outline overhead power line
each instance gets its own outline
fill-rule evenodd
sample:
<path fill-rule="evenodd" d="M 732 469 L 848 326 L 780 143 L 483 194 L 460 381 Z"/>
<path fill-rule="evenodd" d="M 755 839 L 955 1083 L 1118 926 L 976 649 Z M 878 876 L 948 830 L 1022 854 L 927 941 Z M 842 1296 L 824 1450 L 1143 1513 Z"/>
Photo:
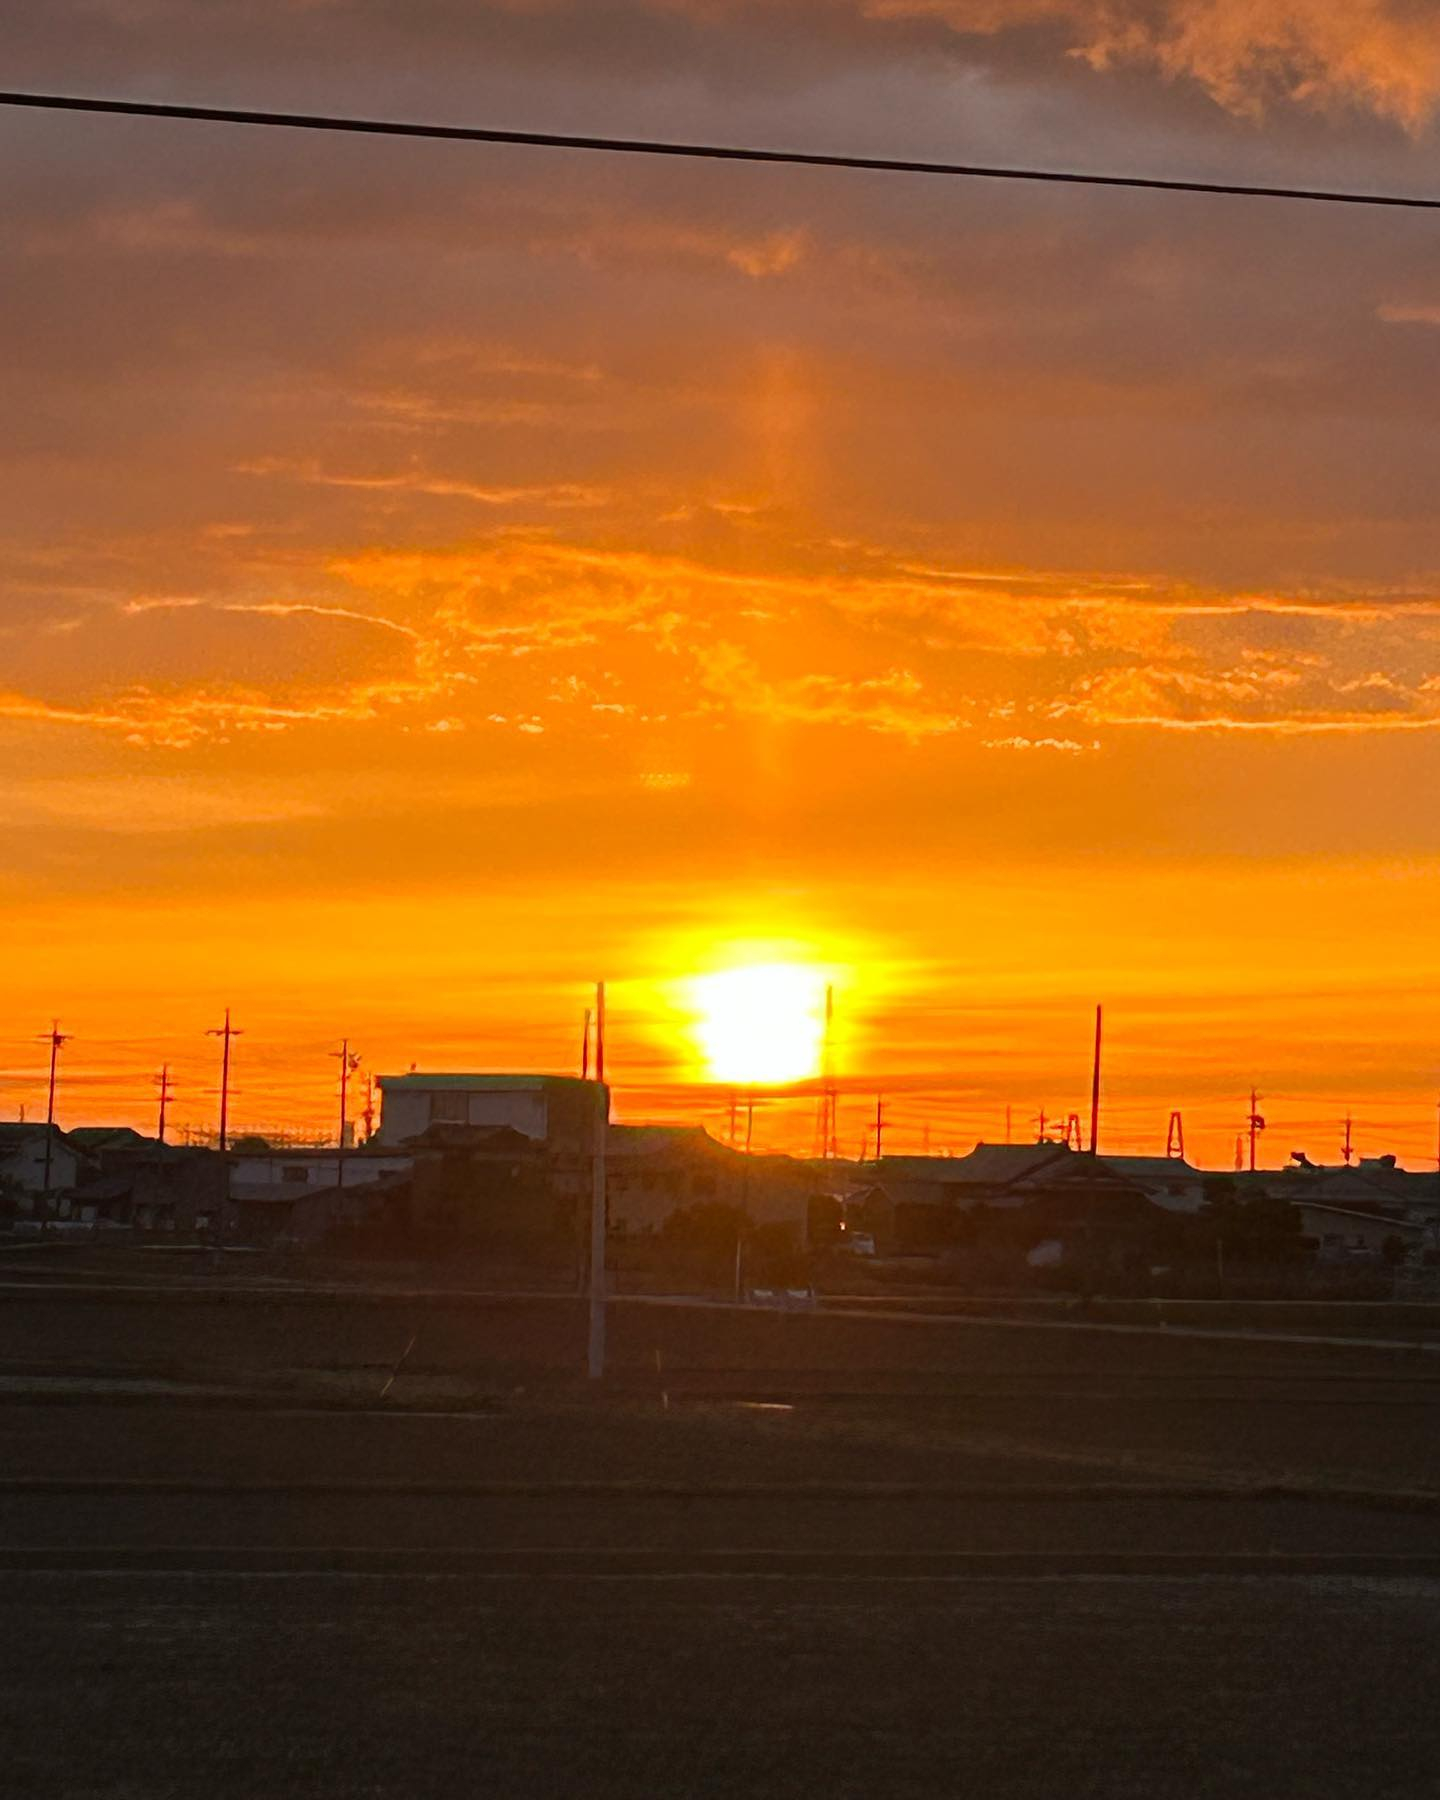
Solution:
<path fill-rule="evenodd" d="M 623 155 L 950 177 L 964 179 L 1120 189 L 1366 207 L 1440 211 L 1440 197 L 1093 173 L 1070 169 L 1014 167 L 708 144 L 524 131 L 335 115 L 305 114 L 38 93 L 0 92 L 0 106 L 97 115 L 113 115 L 318 132 L 503 145 Z"/>

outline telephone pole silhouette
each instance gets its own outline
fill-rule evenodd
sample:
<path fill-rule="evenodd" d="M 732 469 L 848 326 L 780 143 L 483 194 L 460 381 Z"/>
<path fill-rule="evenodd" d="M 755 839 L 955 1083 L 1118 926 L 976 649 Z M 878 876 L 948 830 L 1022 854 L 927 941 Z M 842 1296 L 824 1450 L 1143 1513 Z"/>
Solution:
<path fill-rule="evenodd" d="M 338 1061 L 340 1066 L 339 1085 L 339 1125 L 337 1167 L 337 1187 L 343 1191 L 344 1179 L 344 1162 L 346 1149 L 348 1093 L 350 1077 L 360 1067 L 361 1057 L 350 1050 L 350 1041 L 346 1038 L 337 1052 L 332 1052 L 331 1056 Z"/>
<path fill-rule="evenodd" d="M 817 1137 L 819 1144 L 819 1155 L 822 1160 L 833 1160 L 838 1157 L 837 1101 L 833 1061 L 834 985 L 827 985 L 825 999 L 823 1048 L 822 1061 L 822 1089 L 817 1118 Z"/>
<path fill-rule="evenodd" d="M 1266 1129 L 1266 1120 L 1258 1111 L 1258 1092 L 1252 1087 L 1250 1098 L 1250 1109 L 1246 1122 L 1249 1140 L 1249 1172 L 1256 1173 L 1258 1136 Z"/>
<path fill-rule="evenodd" d="M 231 1020 L 231 1009 L 227 1006 L 223 1027 L 209 1029 L 204 1035 L 221 1038 L 223 1045 L 222 1051 L 218 1150 L 224 1155 L 228 1147 L 228 1109 L 230 1081 L 231 1047 L 233 1039 L 243 1034 L 243 1029 L 233 1027 Z"/>
<path fill-rule="evenodd" d="M 163 1147 L 166 1141 L 167 1107 L 173 1090 L 167 1062 L 153 1079 L 158 1091 L 158 1109 L 157 1142 Z"/>
<path fill-rule="evenodd" d="M 884 1111 L 883 1096 L 877 1094 L 875 1120 L 875 1152 L 874 1159 L 877 1167 L 881 1160 L 883 1145 L 884 1123 Z"/>
<path fill-rule="evenodd" d="M 1351 1116 L 1348 1112 L 1344 1121 L 1344 1138 L 1342 1146 L 1342 1154 L 1345 1165 L 1349 1167 L 1354 1159 L 1353 1134 L 1352 1136 L 1353 1121 Z"/>
<path fill-rule="evenodd" d="M 1095 1016 L 1094 1054 L 1093 1058 L 1089 1138 L 1089 1151 L 1092 1157 L 1097 1154 L 1100 1104 L 1103 1007 L 1097 1004 Z"/>
<path fill-rule="evenodd" d="M 52 1184 L 52 1163 L 55 1105 L 59 1051 L 72 1035 L 60 1032 L 58 1021 L 52 1021 L 52 1029 L 39 1040 L 48 1043 L 50 1052 L 48 1086 L 46 1130 L 43 1169 L 43 1201 L 41 1229 L 45 1229 L 48 1222 Z"/>

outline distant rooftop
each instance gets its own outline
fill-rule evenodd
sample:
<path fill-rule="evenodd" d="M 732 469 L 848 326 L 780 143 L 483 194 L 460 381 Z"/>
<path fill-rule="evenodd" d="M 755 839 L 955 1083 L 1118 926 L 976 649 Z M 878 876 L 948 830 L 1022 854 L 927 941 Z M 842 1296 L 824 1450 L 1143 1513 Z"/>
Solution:
<path fill-rule="evenodd" d="M 1048 1141 L 1028 1144 L 1003 1144 L 977 1143 L 973 1150 L 961 1157 L 901 1156 L 881 1158 L 880 1179 L 887 1178 L 961 1185 L 974 1184 L 1006 1184 L 1019 1180 L 1032 1171 L 1074 1154 L 1062 1144 Z"/>
<path fill-rule="evenodd" d="M 579 1077 L 535 1074 L 427 1073 L 412 1071 L 402 1075 L 382 1075 L 377 1077 L 377 1084 L 383 1090 L 416 1091 L 427 1092 L 445 1090 L 480 1092 L 508 1092 L 542 1091 L 547 1088 L 593 1086 L 594 1082 L 582 1082 Z"/>

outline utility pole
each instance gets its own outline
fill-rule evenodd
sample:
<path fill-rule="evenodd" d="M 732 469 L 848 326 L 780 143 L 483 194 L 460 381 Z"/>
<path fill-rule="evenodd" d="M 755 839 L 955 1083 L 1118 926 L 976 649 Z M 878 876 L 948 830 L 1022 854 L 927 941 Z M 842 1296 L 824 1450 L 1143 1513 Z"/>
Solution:
<path fill-rule="evenodd" d="M 1102 1022 L 1103 1008 L 1097 1004 L 1095 1018 L 1094 1055 L 1093 1060 L 1089 1136 L 1089 1151 L 1092 1157 L 1097 1154 L 1101 1083 Z"/>
<path fill-rule="evenodd" d="M 884 1113 L 883 1096 L 877 1094 L 875 1120 L 875 1161 L 877 1168 L 881 1160 L 883 1149 Z"/>
<path fill-rule="evenodd" d="M 825 1160 L 833 1160 L 838 1156 L 837 1097 L 835 1082 L 833 1044 L 834 1010 L 834 984 L 827 984 L 825 1006 L 824 1066 L 825 1086 L 824 1104 L 825 1112 L 825 1140 L 823 1154 Z"/>
<path fill-rule="evenodd" d="M 166 1141 L 167 1106 L 172 1090 L 168 1062 L 153 1079 L 158 1089 L 158 1114 L 157 1141 L 163 1147 Z"/>
<path fill-rule="evenodd" d="M 243 1035 L 243 1029 L 233 1027 L 231 1020 L 231 1009 L 227 1006 L 223 1027 L 208 1030 L 205 1035 L 221 1038 L 223 1045 L 222 1054 L 218 1149 L 222 1155 L 228 1149 L 228 1107 L 230 1080 L 231 1046 L 233 1038 Z"/>
<path fill-rule="evenodd" d="M 52 1029 L 40 1039 L 48 1044 L 50 1049 L 46 1129 L 43 1171 L 43 1199 L 41 1219 L 41 1231 L 48 1227 L 52 1182 L 52 1162 L 56 1089 L 59 1051 L 72 1035 L 60 1032 L 58 1021 L 52 1021 Z"/>
<path fill-rule="evenodd" d="M 589 1284 L 588 1377 L 594 1382 L 604 1377 L 606 1356 L 606 1253 L 607 1233 L 606 1156 L 609 1116 L 609 1097 L 605 1082 L 605 982 L 597 982 L 595 1005 L 596 1047 L 596 1091 L 593 1115 L 593 1138 Z"/>
<path fill-rule="evenodd" d="M 348 1088 L 350 1077 L 360 1067 L 361 1057 L 350 1050 L 350 1041 L 346 1037 L 338 1051 L 331 1054 L 340 1064 L 339 1087 L 339 1124 L 337 1166 L 337 1188 L 343 1191 L 346 1144 L 348 1121 Z"/>
<path fill-rule="evenodd" d="M 366 1100 L 361 1115 L 365 1133 L 365 1142 L 369 1143 L 373 1135 L 375 1110 L 374 1103 L 374 1075 L 367 1073 L 366 1082 Z"/>
<path fill-rule="evenodd" d="M 592 1017 L 592 1011 L 589 1007 L 584 1010 L 582 1041 L 581 1074 L 582 1081 L 588 1080 L 589 1076 L 590 1044 Z"/>
<path fill-rule="evenodd" d="M 1047 1113 L 1042 1104 L 1038 1116 L 1038 1142 L 1042 1143 L 1046 1141 Z"/>
<path fill-rule="evenodd" d="M 1005 1142 L 1008 1146 L 1012 1141 L 1012 1107 L 1010 1103 L 1007 1103 L 1005 1111 Z"/>
<path fill-rule="evenodd" d="M 1342 1146 L 1342 1153 L 1345 1165 L 1349 1167 L 1354 1159 L 1353 1138 L 1352 1132 L 1353 1122 L 1351 1115 L 1347 1113 L 1344 1123 L 1344 1140 Z"/>
<path fill-rule="evenodd" d="M 1246 1121 L 1249 1137 L 1249 1172 L 1254 1173 L 1257 1168 L 1257 1143 L 1259 1133 L 1266 1129 L 1266 1121 L 1258 1111 L 1258 1092 L 1252 1087 L 1250 1098 L 1250 1110 Z"/>
<path fill-rule="evenodd" d="M 1180 1111 L 1171 1111 L 1167 1133 L 1166 1158 L 1184 1161 L 1185 1155 L 1183 1118 Z"/>

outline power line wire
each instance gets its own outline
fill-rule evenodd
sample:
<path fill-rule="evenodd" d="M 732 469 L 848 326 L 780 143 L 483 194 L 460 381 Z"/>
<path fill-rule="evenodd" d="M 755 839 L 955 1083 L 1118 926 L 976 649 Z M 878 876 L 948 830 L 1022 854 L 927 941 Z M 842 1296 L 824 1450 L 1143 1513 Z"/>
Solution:
<path fill-rule="evenodd" d="M 305 114 L 40 93 L 0 92 L 0 106 L 96 115 L 111 115 L 387 137 L 518 146 L 625 155 L 833 169 L 1312 203 L 1440 211 L 1440 198 L 1382 192 L 1362 192 L 1093 173 L 1067 169 L 1014 167 L 708 144 L 523 131 L 335 115 Z"/>

